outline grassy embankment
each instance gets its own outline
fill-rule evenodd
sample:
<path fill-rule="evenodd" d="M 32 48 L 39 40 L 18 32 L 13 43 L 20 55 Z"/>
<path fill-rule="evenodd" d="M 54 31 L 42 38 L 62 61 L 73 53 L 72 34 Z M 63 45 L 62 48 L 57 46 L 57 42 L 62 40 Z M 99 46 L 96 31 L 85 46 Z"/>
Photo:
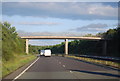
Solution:
<path fill-rule="evenodd" d="M 120 63 L 118 63 L 110 61 L 100 60 L 89 58 L 83 57 L 71 56 L 67 56 L 65 57 L 74 58 L 80 60 L 81 60 L 94 63 L 101 64 L 114 67 L 117 68 L 119 68 L 120 70 Z"/>
<path fill-rule="evenodd" d="M 35 57 L 35 56 L 31 54 L 27 55 L 25 52 L 25 40 L 20 38 L 18 35 L 17 31 L 16 33 L 16 28 L 12 26 L 12 25 L 7 22 L 3 22 L 2 24 L 0 21 L 0 27 L 2 27 L 2 31 L 1 30 L 0 32 L 2 32 L 2 47 L 1 48 L 3 49 L 0 49 L 0 52 L 2 52 L 2 67 L 0 67 L 1 70 L 2 68 L 2 77 L 4 77 L 17 69 L 22 66 L 28 63 L 37 57 Z"/>
<path fill-rule="evenodd" d="M 4 77 L 17 69 L 24 65 L 28 63 L 36 58 L 35 55 L 21 55 L 19 56 L 15 56 L 17 57 L 13 60 L 8 61 L 4 62 L 3 61 L 2 68 L 2 77 Z"/>

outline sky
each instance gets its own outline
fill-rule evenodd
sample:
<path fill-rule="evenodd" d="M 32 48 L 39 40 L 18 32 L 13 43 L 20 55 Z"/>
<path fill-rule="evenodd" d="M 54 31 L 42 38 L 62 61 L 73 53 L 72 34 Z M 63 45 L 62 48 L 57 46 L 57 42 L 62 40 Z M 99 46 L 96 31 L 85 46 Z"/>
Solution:
<path fill-rule="evenodd" d="M 17 33 L 18 31 L 19 36 L 62 36 L 82 36 L 87 34 L 91 34 L 95 35 L 95 34 L 104 32 L 111 28 L 116 28 L 116 27 L 118 23 L 118 2 L 109 2 L 77 2 L 77 0 L 76 1 L 76 2 L 67 2 L 68 1 L 64 2 L 38 2 L 28 2 L 28 0 L 22 0 L 22 2 L 15 1 L 11 2 L 10 2 L 6 0 L 3 2 L 2 3 L 2 18 L 3 22 L 6 21 L 10 23 L 11 23 L 11 25 L 16 27 Z M 30 40 L 29 44 L 36 45 L 50 45 L 59 44 L 60 42 L 64 42 L 64 40 Z M 66 0 L 62 0 L 64 1 Z"/>

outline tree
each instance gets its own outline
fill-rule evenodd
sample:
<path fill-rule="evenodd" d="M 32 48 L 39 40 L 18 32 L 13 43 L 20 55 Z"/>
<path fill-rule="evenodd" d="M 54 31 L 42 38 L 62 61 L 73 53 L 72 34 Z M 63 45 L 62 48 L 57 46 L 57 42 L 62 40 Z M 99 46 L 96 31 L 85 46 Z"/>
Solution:
<path fill-rule="evenodd" d="M 110 39 L 111 39 L 115 36 L 116 32 L 116 29 L 109 29 L 105 34 L 105 38 Z"/>
<path fill-rule="evenodd" d="M 24 39 L 20 39 L 20 38 L 17 34 L 15 27 L 12 27 L 11 24 L 10 24 L 7 22 L 2 22 L 4 23 L 0 23 L 0 24 L 2 27 L 2 56 L 3 60 L 7 61 L 12 60 L 14 59 L 16 55 L 25 54 L 25 50 L 24 52 L 25 46 L 25 40 Z"/>

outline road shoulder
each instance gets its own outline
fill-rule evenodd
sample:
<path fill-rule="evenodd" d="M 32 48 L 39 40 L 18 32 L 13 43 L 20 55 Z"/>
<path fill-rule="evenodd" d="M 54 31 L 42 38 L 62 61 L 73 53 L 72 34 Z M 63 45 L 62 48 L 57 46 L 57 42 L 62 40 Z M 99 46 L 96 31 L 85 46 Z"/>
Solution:
<path fill-rule="evenodd" d="M 2 79 L 13 79 L 18 75 L 26 68 L 38 58 L 35 59 L 30 62 L 19 68 L 15 71 L 11 73 L 7 76 Z"/>

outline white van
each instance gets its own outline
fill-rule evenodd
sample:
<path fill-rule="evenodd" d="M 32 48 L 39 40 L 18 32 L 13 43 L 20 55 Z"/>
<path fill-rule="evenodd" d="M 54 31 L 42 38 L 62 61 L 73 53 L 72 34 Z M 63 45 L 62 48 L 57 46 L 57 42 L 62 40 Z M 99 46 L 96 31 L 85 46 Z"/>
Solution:
<path fill-rule="evenodd" d="M 44 49 L 44 56 L 51 56 L 51 50 L 50 49 L 46 49 L 45 51 Z"/>

